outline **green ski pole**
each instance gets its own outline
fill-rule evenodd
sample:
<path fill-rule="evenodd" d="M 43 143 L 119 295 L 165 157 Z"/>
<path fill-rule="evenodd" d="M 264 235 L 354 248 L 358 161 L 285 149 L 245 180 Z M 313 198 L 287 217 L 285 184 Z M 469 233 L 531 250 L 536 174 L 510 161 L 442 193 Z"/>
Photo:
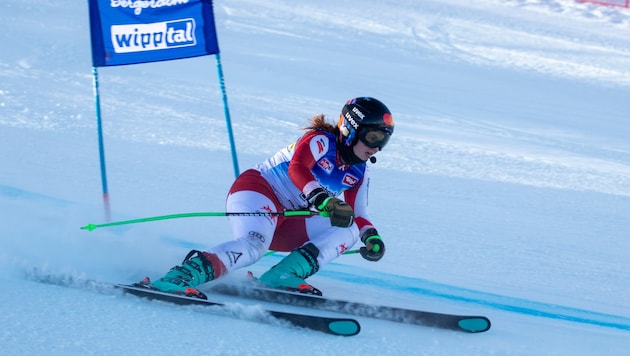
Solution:
<path fill-rule="evenodd" d="M 187 213 L 166 215 L 122 221 L 99 224 L 88 224 L 80 228 L 84 230 L 92 231 L 98 228 L 146 222 L 170 219 L 194 217 L 207 217 L 230 216 L 262 216 L 297 217 L 307 217 L 321 214 L 317 212 L 306 210 L 295 210 L 297 211 L 273 212 L 205 212 Z"/>

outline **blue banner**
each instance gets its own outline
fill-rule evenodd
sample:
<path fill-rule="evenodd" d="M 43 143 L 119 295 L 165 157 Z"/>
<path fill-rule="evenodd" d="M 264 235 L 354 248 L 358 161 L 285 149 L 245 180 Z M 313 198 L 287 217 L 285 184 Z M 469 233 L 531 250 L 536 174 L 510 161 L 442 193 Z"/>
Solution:
<path fill-rule="evenodd" d="M 93 67 L 112 66 L 186 58 L 219 53 L 219 49 L 214 20 L 212 0 L 88 0 L 89 4 Z"/>

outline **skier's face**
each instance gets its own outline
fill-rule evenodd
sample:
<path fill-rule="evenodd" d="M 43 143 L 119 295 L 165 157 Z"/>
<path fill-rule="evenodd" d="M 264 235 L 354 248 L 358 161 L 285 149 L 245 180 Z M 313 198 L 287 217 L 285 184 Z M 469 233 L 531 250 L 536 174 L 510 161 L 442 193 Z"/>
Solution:
<path fill-rule="evenodd" d="M 353 147 L 353 151 L 355 155 L 361 159 L 361 160 L 366 161 L 375 154 L 380 151 L 380 147 L 375 147 L 373 148 L 368 146 L 360 140 L 358 140 L 356 144 Z"/>

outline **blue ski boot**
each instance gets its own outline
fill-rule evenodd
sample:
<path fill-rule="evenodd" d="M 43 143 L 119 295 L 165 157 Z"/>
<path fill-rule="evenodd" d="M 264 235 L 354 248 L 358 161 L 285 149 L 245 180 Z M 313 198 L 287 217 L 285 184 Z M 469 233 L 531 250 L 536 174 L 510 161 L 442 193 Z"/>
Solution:
<path fill-rule="evenodd" d="M 195 250 L 191 250 L 183 261 L 181 266 L 176 266 L 167 272 L 165 276 L 156 281 L 152 282 L 147 278 L 140 283 L 141 285 L 167 293 L 179 294 L 202 299 L 207 299 L 206 295 L 195 288 L 200 285 L 215 279 L 226 272 L 226 268 L 216 255 Z"/>
<path fill-rule="evenodd" d="M 269 270 L 260 276 L 258 281 L 271 288 L 287 290 L 302 293 L 318 295 L 322 296 L 322 292 L 316 288 L 306 283 L 305 279 L 318 271 L 319 267 L 317 260 L 317 256 L 319 255 L 319 251 L 317 247 L 311 243 L 307 244 L 294 250 L 287 256 Z"/>

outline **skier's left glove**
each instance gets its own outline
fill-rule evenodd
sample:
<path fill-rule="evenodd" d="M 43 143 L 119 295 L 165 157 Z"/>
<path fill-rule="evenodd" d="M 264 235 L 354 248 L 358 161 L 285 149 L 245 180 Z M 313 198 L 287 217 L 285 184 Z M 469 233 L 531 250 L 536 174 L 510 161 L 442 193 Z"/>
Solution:
<path fill-rule="evenodd" d="M 359 252 L 363 258 L 369 261 L 375 262 L 380 260 L 384 255 L 385 251 L 385 247 L 384 243 L 378 233 L 376 229 L 370 228 L 363 233 L 361 237 L 361 241 L 366 245 L 360 248 Z"/>

